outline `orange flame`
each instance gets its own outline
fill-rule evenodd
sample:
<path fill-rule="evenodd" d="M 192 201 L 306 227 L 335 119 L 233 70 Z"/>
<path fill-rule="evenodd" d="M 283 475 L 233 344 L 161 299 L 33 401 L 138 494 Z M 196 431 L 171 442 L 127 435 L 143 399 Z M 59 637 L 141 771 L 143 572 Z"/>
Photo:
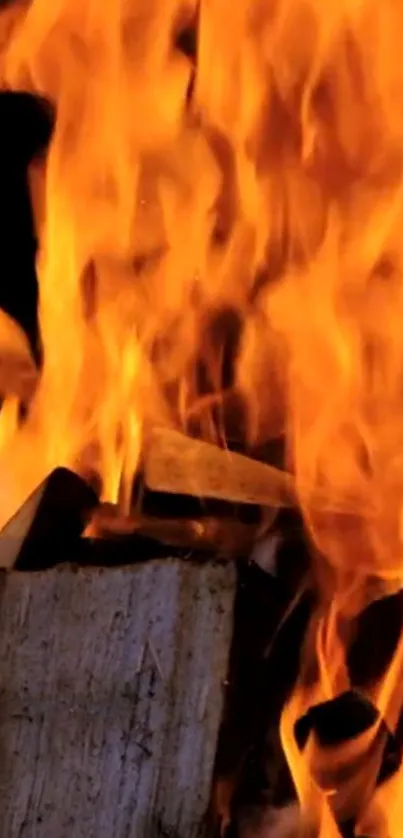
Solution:
<path fill-rule="evenodd" d="M 300 798 L 302 814 L 323 838 L 338 834 L 331 802 L 333 790 L 321 791 L 307 768 L 316 748 L 311 741 L 301 757 L 293 737 L 293 723 L 310 705 L 338 695 L 349 686 L 344 637 L 350 620 L 374 598 L 402 585 L 403 433 L 403 274 L 401 232 L 403 217 L 403 66 L 400 60 L 403 6 L 395 0 L 249 0 L 131 0 L 87 0 L 33 0 L 20 16 L 0 54 L 3 85 L 43 95 L 54 105 L 57 120 L 46 160 L 34 163 L 30 176 L 41 247 L 37 264 L 44 363 L 24 424 L 19 424 L 15 391 L 6 399 L 0 418 L 2 468 L 14 485 L 1 500 L 2 521 L 50 467 L 65 465 L 101 475 L 105 499 L 128 503 L 132 478 L 139 461 L 143 429 L 157 422 L 188 430 L 195 418 L 201 436 L 222 440 L 223 430 L 213 408 L 235 393 L 247 416 L 247 439 L 260 442 L 285 433 L 302 509 L 314 545 L 320 607 L 306 640 L 302 675 L 282 717 L 283 741 Z M 374 792 L 361 819 L 368 835 L 400 835 L 400 775 Z M 239 327 L 239 342 L 231 383 L 224 381 L 224 338 L 214 340 L 206 329 L 215 317 L 230 308 Z M 401 709 L 397 689 L 403 664 L 401 643 L 385 680 L 373 687 L 372 698 L 393 727 Z M 197 55 L 188 57 L 178 47 L 177 33 L 187 25 L 197 26 Z M 348 501 L 343 515 L 318 510 L 313 500 L 317 492 Z M 356 747 L 375 748 L 376 730 Z"/>

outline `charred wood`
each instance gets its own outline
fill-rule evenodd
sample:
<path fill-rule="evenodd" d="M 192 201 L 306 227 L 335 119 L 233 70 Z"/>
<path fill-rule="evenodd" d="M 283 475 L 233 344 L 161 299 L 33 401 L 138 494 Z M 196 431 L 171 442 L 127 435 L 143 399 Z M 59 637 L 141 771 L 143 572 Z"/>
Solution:
<path fill-rule="evenodd" d="M 90 486 L 77 475 L 67 469 L 59 468 L 51 473 L 45 481 L 35 490 L 0 533 L 0 567 L 9 569 L 14 568 L 21 570 L 42 570 L 53 565 L 58 561 L 64 561 L 80 537 L 98 501 L 97 496 Z"/>

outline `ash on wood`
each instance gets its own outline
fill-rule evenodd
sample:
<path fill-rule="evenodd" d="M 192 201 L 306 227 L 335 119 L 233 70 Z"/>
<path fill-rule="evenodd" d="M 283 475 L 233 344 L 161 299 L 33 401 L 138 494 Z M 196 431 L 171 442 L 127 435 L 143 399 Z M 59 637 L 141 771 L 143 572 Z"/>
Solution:
<path fill-rule="evenodd" d="M 197 838 L 205 836 L 217 739 L 223 704 L 232 631 L 236 571 L 233 564 L 187 562 L 173 559 L 116 569 L 73 570 L 67 565 L 33 575 L 14 571 L 2 575 L 0 598 L 0 834 L 12 838 L 166 838 Z"/>

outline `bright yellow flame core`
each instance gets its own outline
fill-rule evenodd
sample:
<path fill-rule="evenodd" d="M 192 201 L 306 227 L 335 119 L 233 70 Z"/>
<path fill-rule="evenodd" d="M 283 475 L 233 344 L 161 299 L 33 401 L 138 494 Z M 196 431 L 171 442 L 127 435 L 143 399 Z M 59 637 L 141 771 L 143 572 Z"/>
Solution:
<path fill-rule="evenodd" d="M 328 802 L 318 798 L 291 740 L 292 723 L 308 704 L 335 695 L 349 685 L 339 627 L 377 594 L 398 587 L 402 580 L 403 422 L 403 64 L 401 57 L 403 6 L 396 0 L 200 0 L 196 63 L 174 47 L 176 32 L 196 15 L 196 2 L 179 0 L 33 0 L 1 54 L 1 77 L 5 86 L 37 92 L 50 100 L 56 108 L 56 126 L 45 163 L 37 164 L 33 197 L 41 245 L 38 261 L 44 368 L 24 427 L 17 426 L 14 394 L 0 416 L 3 468 L 13 477 L 1 502 L 1 519 L 52 466 L 64 464 L 102 474 L 105 498 L 126 497 L 138 462 L 143 428 L 154 422 L 188 426 L 189 417 L 212 408 L 197 385 L 197 359 L 203 358 L 217 401 L 222 395 L 223 346 L 207 341 L 205 327 L 210 315 L 230 306 L 243 324 L 233 384 L 246 409 L 249 440 L 261 441 L 285 432 L 302 510 L 319 554 L 318 577 L 322 611 L 310 653 L 316 656 L 319 674 L 315 687 L 298 686 L 283 716 L 283 739 L 305 811 L 314 811 L 321 836 L 333 835 Z M 396 786 L 386 807 L 374 796 L 376 812 L 382 809 L 382 835 L 401 835 Z M 332 499 L 347 499 L 348 516 L 317 513 L 311 500 L 318 489 Z M 401 669 L 399 653 L 385 683 L 375 691 L 386 713 Z M 206 436 L 219 435 L 209 416 L 199 424 Z M 378 822 L 374 807 L 367 826 Z"/>

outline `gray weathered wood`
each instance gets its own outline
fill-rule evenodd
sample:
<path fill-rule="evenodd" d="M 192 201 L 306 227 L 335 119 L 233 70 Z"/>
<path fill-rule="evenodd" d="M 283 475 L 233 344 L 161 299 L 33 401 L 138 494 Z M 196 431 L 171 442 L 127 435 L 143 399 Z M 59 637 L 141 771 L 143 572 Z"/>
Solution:
<path fill-rule="evenodd" d="M 230 645 L 235 585 L 234 565 L 208 562 L 201 564 L 171 559 L 118 569 L 73 570 L 69 565 L 39 574 L 3 573 L 0 594 L 0 835 L 10 838 L 190 838 L 204 834 L 203 824 L 208 806 Z"/>

